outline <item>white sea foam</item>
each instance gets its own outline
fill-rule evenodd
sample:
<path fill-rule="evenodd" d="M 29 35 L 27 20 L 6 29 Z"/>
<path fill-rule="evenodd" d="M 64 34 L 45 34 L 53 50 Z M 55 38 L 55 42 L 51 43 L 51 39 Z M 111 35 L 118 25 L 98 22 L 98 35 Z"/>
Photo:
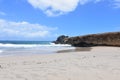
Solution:
<path fill-rule="evenodd" d="M 24 55 L 39 54 L 44 54 L 55 53 L 59 51 L 64 50 L 74 49 L 75 48 L 70 46 L 72 45 L 64 44 L 56 44 L 52 43 L 48 44 L 6 44 L 0 43 L 0 56 L 4 56 L 19 55 Z M 3 51 L 4 49 L 4 53 Z"/>
<path fill-rule="evenodd" d="M 4 51 L 0 50 L 0 54 L 1 53 Z"/>
<path fill-rule="evenodd" d="M 66 44 L 60 44 L 50 43 L 50 46 L 61 46 L 65 47 L 63 46 L 69 47 L 72 45 Z"/>
<path fill-rule="evenodd" d="M 70 47 L 72 45 L 64 44 L 56 44 L 52 43 L 48 44 L 4 44 L 0 43 L 0 47 L 9 48 L 26 48 L 39 47 Z"/>

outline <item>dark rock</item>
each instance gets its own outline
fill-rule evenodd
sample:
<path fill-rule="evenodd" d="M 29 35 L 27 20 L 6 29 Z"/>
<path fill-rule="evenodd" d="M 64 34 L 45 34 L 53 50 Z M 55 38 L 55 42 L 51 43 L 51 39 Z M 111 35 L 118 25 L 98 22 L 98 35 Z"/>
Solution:
<path fill-rule="evenodd" d="M 58 44 L 66 44 L 67 40 L 68 40 L 68 36 L 62 35 L 58 37 L 56 41 L 53 41 L 53 43 Z"/>
<path fill-rule="evenodd" d="M 71 44 L 72 46 L 79 47 L 84 47 L 99 46 L 119 46 L 120 48 L 120 32 L 110 32 L 112 33 L 107 33 L 97 34 L 93 34 L 82 36 L 70 37 L 62 35 L 63 36 L 58 37 L 56 41 L 54 41 L 54 43 L 59 44 Z"/>
<path fill-rule="evenodd" d="M 83 42 L 79 42 L 78 44 L 72 44 L 72 46 L 79 47 L 87 47 L 96 46 L 96 44 Z"/>
<path fill-rule="evenodd" d="M 98 34 L 94 34 L 82 36 L 72 37 L 68 39 L 66 43 L 70 44 L 76 47 L 84 47 L 99 46 L 119 46 L 120 48 L 120 32 L 113 32 L 111 33 L 106 33 Z"/>

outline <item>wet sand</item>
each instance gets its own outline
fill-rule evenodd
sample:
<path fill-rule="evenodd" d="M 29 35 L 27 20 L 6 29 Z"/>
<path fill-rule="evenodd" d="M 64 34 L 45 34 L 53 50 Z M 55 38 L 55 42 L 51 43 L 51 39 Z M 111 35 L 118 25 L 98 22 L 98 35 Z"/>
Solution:
<path fill-rule="evenodd" d="M 58 51 L 61 53 L 55 54 L 40 55 L 26 56 L 14 56 L 4 57 L 0 57 L 0 80 L 120 80 L 120 48 L 118 47 L 92 47 L 87 49 L 79 48 L 80 49 L 69 51 L 71 50 L 63 51 Z M 64 54 L 65 53 L 67 54 Z"/>
<path fill-rule="evenodd" d="M 65 53 L 74 52 L 78 52 L 87 51 L 91 51 L 92 48 L 90 47 L 76 47 L 75 49 L 71 49 L 63 50 L 58 50 L 57 53 Z"/>

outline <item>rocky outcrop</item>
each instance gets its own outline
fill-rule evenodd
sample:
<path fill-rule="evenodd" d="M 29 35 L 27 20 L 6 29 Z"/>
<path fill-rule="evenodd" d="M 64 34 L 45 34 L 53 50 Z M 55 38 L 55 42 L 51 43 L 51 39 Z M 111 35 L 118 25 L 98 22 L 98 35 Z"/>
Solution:
<path fill-rule="evenodd" d="M 115 33 L 110 33 L 96 34 L 89 35 L 83 36 L 72 37 L 68 39 L 67 43 L 73 45 L 73 46 L 82 47 L 97 46 L 120 46 L 120 32 L 113 32 Z"/>
<path fill-rule="evenodd" d="M 66 42 L 67 42 L 69 37 L 64 35 L 62 35 L 58 37 L 56 41 L 53 41 L 53 43 L 58 44 L 66 44 Z"/>
<path fill-rule="evenodd" d="M 63 42 L 61 43 L 67 44 L 71 44 L 72 46 L 79 47 L 84 47 L 99 46 L 119 46 L 120 48 L 120 32 L 112 32 L 110 33 L 106 33 L 98 34 L 94 34 L 82 36 L 71 37 L 67 38 L 69 37 L 66 38 L 68 39 L 62 38 L 59 40 Z M 64 40 L 61 40 L 62 39 Z"/>

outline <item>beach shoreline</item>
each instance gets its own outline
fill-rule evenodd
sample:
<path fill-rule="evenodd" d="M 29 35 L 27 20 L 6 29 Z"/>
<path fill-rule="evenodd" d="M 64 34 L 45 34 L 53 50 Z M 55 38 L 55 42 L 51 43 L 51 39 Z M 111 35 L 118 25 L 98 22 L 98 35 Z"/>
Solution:
<path fill-rule="evenodd" d="M 93 47 L 86 49 L 82 51 L 79 51 L 79 49 L 75 51 L 69 51 L 68 49 L 68 52 L 64 51 L 60 51 L 60 53 L 54 54 L 44 54 L 24 56 L 6 56 L 0 57 L 0 80 L 120 80 L 120 62 L 119 64 L 120 58 L 120 48 L 118 47 L 104 47 L 100 46 L 102 47 Z"/>

